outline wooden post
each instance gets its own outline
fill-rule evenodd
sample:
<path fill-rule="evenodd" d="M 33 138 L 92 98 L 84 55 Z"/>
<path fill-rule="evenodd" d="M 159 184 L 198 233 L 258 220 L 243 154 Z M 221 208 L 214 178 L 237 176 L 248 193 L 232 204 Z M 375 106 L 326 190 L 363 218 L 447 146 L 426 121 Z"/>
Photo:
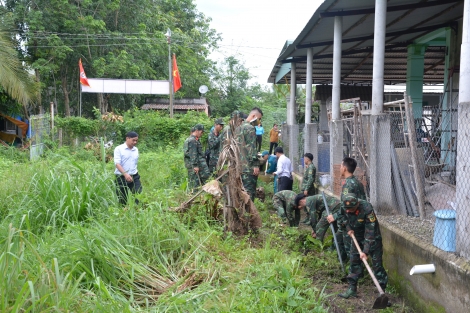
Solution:
<path fill-rule="evenodd" d="M 59 147 L 62 147 L 63 141 L 63 129 L 61 128 L 60 127 L 58 131 Z"/>
<path fill-rule="evenodd" d="M 411 150 L 412 164 L 414 172 L 414 178 L 416 186 L 416 194 L 418 202 L 418 209 L 421 219 L 425 218 L 425 195 L 423 182 L 421 179 L 419 171 L 419 164 L 417 146 L 417 141 L 416 132 L 413 114 L 412 109 L 412 104 L 411 97 L 408 96 L 406 92 L 404 94 L 405 106 L 405 110 L 408 126 L 408 139 L 410 146 Z"/>

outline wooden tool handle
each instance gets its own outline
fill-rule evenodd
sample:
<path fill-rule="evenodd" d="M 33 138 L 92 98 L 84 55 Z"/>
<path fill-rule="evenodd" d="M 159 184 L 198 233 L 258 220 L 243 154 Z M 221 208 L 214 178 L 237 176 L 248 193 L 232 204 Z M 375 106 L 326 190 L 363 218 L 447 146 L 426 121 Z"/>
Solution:
<path fill-rule="evenodd" d="M 368 263 L 366 259 L 361 259 L 365 265 L 376 286 L 379 291 L 380 294 L 384 294 L 384 292 L 381 287 Z M 360 254 L 362 251 L 353 233 L 350 236 L 353 240 Z"/>

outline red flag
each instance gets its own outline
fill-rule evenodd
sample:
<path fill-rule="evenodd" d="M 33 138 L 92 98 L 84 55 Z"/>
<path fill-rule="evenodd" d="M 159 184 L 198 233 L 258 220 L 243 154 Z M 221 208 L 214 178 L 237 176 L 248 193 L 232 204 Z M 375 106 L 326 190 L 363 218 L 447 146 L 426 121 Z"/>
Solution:
<path fill-rule="evenodd" d="M 172 64 L 173 70 L 173 85 L 174 93 L 182 87 L 181 80 L 177 65 L 176 60 L 175 54 L 173 54 L 173 60 Z"/>
<path fill-rule="evenodd" d="M 81 57 L 79 60 L 80 82 L 80 83 L 85 86 L 87 86 L 91 88 L 91 86 L 90 86 L 84 70 L 82 64 Z"/>

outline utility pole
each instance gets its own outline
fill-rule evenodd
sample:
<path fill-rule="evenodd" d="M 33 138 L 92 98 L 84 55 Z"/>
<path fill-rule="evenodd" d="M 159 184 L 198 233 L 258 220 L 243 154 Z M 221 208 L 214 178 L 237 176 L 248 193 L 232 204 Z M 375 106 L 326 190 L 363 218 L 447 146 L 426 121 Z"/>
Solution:
<path fill-rule="evenodd" d="M 168 56 L 169 76 L 169 104 L 170 118 L 173 118 L 173 85 L 172 81 L 173 81 L 172 77 L 173 77 L 172 73 L 172 69 L 171 50 L 171 45 L 170 47 L 171 41 L 171 30 L 168 28 L 166 33 L 168 46 Z"/>

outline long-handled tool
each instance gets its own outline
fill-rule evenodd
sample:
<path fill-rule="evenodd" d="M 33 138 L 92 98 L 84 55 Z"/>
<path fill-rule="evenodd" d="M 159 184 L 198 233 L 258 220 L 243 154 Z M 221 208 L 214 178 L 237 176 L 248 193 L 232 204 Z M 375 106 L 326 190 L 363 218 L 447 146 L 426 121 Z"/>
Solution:
<path fill-rule="evenodd" d="M 332 232 L 338 256 L 338 258 L 342 268 L 342 271 L 345 272 L 345 271 L 341 255 L 339 247 L 335 233 L 334 227 L 332 223 L 330 223 L 330 228 Z M 327 215 L 331 215 L 330 214 L 326 198 L 324 193 L 322 190 L 322 195 Z"/>
<path fill-rule="evenodd" d="M 372 308 L 375 309 L 382 309 L 387 308 L 388 304 L 388 298 L 385 294 L 375 276 L 366 259 L 362 259 L 363 263 L 364 263 L 378 290 L 380 294 L 380 295 L 375 301 Z M 350 234 L 350 236 L 353 240 L 356 246 L 359 253 L 362 253 L 362 251 L 354 235 L 355 234 Z"/>

